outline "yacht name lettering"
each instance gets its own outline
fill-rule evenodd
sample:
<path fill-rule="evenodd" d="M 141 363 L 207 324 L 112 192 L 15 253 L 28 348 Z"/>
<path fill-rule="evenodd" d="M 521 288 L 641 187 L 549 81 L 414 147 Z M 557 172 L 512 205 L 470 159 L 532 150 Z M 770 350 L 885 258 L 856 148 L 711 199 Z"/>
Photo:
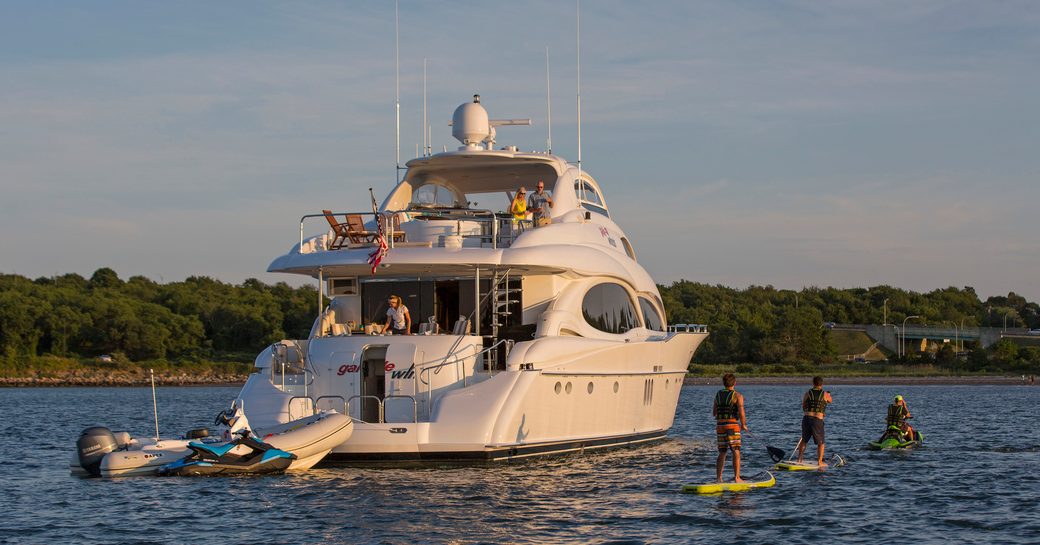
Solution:
<path fill-rule="evenodd" d="M 391 375 L 391 379 L 406 379 L 414 377 L 414 364 L 407 369 L 403 370 L 393 371 Z"/>
<path fill-rule="evenodd" d="M 390 372 L 394 370 L 396 366 L 395 365 L 395 364 L 390 362 L 386 362 L 384 368 L 385 372 Z"/>
<path fill-rule="evenodd" d="M 343 375 L 347 373 L 353 373 L 358 372 L 359 366 L 355 364 L 345 364 L 338 367 L 337 375 Z"/>

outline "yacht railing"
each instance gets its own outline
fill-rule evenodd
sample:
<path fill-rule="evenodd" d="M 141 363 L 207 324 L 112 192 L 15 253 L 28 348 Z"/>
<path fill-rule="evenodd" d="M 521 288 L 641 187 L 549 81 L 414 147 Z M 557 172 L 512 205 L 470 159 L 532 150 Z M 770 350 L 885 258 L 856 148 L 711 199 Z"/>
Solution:
<path fill-rule="evenodd" d="M 432 382 L 428 380 L 430 372 L 437 375 L 443 367 L 456 366 L 456 372 L 461 371 L 463 388 L 468 387 L 468 377 L 466 369 L 463 365 L 467 360 L 485 356 L 500 345 L 504 344 L 507 340 L 503 339 L 495 343 L 491 346 L 467 356 L 460 357 L 456 354 L 451 360 L 447 360 L 435 365 L 423 367 L 416 377 L 419 382 L 425 387 L 427 400 L 428 408 L 432 408 L 433 400 L 433 393 Z M 489 378 L 494 376 L 494 361 L 488 368 Z"/>
<path fill-rule="evenodd" d="M 384 409 L 383 402 L 379 397 L 371 395 L 356 395 L 349 397 L 346 401 L 346 415 L 352 418 L 350 409 L 352 401 L 356 399 L 366 400 L 367 399 L 372 399 L 376 401 L 378 408 L 378 419 L 377 423 L 383 423 L 384 419 Z M 358 420 L 364 422 L 363 418 L 360 417 L 364 414 L 363 404 L 360 408 Z"/>
<path fill-rule="evenodd" d="M 391 399 L 407 399 L 411 401 L 413 410 L 413 418 L 412 423 L 418 422 L 418 405 L 415 396 L 399 394 L 392 395 L 386 395 L 381 402 L 384 408 L 380 412 L 385 420 L 385 405 L 387 401 Z"/>
<path fill-rule="evenodd" d="M 344 218 L 348 215 L 358 215 L 367 219 L 374 218 L 380 223 L 389 248 L 394 248 L 396 243 L 393 236 L 389 236 L 393 229 L 393 217 L 398 216 L 405 216 L 411 221 L 451 221 L 476 223 L 480 225 L 479 234 L 462 234 L 459 230 L 455 234 L 463 238 L 479 238 L 481 244 L 489 243 L 492 249 L 509 246 L 519 235 L 530 222 L 526 220 L 515 224 L 510 214 L 482 209 L 454 208 L 409 208 L 402 210 L 390 210 L 378 212 L 338 211 L 331 214 L 337 218 Z M 304 253 L 305 225 L 309 220 L 319 218 L 323 221 L 327 221 L 325 213 L 301 215 L 299 227 L 299 253 Z M 438 242 L 431 240 L 419 242 Z"/>
<path fill-rule="evenodd" d="M 668 326 L 668 331 L 676 333 L 708 333 L 708 326 L 705 324 L 673 324 Z"/>
<path fill-rule="evenodd" d="M 322 400 L 327 399 L 338 399 L 342 405 L 342 413 L 347 414 L 346 400 L 342 396 L 336 395 L 324 395 L 320 396 L 314 400 L 314 404 L 315 410 L 317 410 Z M 338 410 L 334 405 L 331 409 Z"/>
<path fill-rule="evenodd" d="M 315 414 L 315 400 L 305 395 L 303 396 L 294 396 L 289 398 L 287 410 L 289 419 L 289 421 L 294 420 Z M 294 418 L 293 409 L 293 402 L 297 400 L 307 400 L 309 403 L 309 414 L 304 414 Z"/>

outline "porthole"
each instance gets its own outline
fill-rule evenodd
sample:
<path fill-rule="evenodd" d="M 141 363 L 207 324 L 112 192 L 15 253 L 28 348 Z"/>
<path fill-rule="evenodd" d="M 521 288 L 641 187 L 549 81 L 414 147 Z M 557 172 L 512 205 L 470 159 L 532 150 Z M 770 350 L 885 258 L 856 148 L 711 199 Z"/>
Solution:
<path fill-rule="evenodd" d="M 561 392 L 562 386 L 560 382 L 556 382 L 554 389 L 555 393 L 558 394 Z"/>
<path fill-rule="evenodd" d="M 594 385 L 593 382 L 590 381 L 588 384 L 587 388 L 587 392 L 590 394 L 592 394 L 594 389 Z"/>
<path fill-rule="evenodd" d="M 619 384 L 616 380 L 613 385 L 613 391 L 614 393 L 618 393 L 619 389 Z"/>
<path fill-rule="evenodd" d="M 570 394 L 572 391 L 572 384 L 573 383 L 570 382 L 566 383 L 565 390 L 567 394 Z"/>

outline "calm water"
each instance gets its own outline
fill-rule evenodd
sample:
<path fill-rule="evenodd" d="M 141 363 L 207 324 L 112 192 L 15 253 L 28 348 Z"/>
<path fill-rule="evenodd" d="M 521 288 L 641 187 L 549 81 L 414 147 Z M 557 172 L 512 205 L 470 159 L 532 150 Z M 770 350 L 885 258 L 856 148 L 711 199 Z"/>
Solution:
<path fill-rule="evenodd" d="M 758 543 L 868 543 L 910 541 L 922 543 L 1040 543 L 1040 438 L 1037 415 L 1040 387 L 1008 386 L 836 386 L 828 423 L 828 451 L 843 454 L 849 465 L 823 473 L 779 473 L 776 488 L 713 497 L 679 494 L 680 484 L 712 480 L 715 455 L 713 429 L 708 413 L 713 387 L 686 386 L 670 440 L 650 447 L 490 467 L 423 469 L 322 469 L 296 475 L 224 478 L 135 478 L 119 480 L 81 479 L 68 475 L 67 464 L 79 432 L 88 425 L 105 424 L 147 435 L 153 427 L 149 389 L 0 389 L 0 496 L 6 504 L 0 519 L 0 543 L 197 543 L 214 539 L 221 543 L 673 543 L 681 542 Z M 788 450 L 797 440 L 801 386 L 737 386 L 746 396 L 750 428 L 760 439 L 745 443 L 745 476 L 770 465 L 765 442 Z M 237 392 L 231 388 L 160 388 L 160 427 L 165 436 L 209 423 Z M 861 447 L 880 433 L 887 400 L 898 393 L 905 396 L 928 446 L 914 452 L 869 452 Z"/>

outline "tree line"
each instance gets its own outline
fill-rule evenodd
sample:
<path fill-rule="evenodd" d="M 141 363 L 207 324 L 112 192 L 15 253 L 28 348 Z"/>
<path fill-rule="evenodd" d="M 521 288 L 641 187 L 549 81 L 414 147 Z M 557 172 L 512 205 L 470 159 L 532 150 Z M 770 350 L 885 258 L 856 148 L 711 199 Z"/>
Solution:
<path fill-rule="evenodd" d="M 5 366 L 30 365 L 34 357 L 47 355 L 74 358 L 92 358 L 104 354 L 119 354 L 130 360 L 204 361 L 214 359 L 249 361 L 263 347 L 284 338 L 305 338 L 316 314 L 317 294 L 315 286 L 291 287 L 285 283 L 269 285 L 252 278 L 236 285 L 204 277 L 192 277 L 180 282 L 158 283 L 139 275 L 123 281 L 111 268 L 100 268 L 87 279 L 77 274 L 31 279 L 18 275 L 0 275 L 0 362 Z M 813 364 L 833 362 L 836 355 L 824 322 L 867 324 L 900 323 L 906 316 L 920 316 L 926 323 L 976 326 L 1040 328 L 1040 306 L 1014 293 L 982 300 L 971 287 L 938 289 L 923 294 L 886 286 L 844 289 L 811 287 L 796 291 L 758 285 L 743 289 L 684 281 L 659 288 L 671 323 L 708 323 L 711 334 L 695 355 L 696 362 L 756 364 L 776 363 Z M 1022 347 L 1004 341 L 988 350 L 974 349 L 967 360 L 974 368 L 1040 365 L 1040 347 Z M 965 359 L 946 347 L 930 357 L 938 364 L 956 365 Z"/>
<path fill-rule="evenodd" d="M 918 323 L 963 327 L 1015 327 L 1040 328 L 1040 305 L 1014 293 L 981 300 L 972 287 L 936 289 L 925 294 L 887 286 L 845 289 L 808 287 L 798 291 L 777 289 L 771 286 L 752 286 L 743 290 L 682 280 L 659 288 L 671 323 L 708 323 L 710 335 L 695 355 L 695 361 L 713 363 L 824 363 L 834 361 L 836 355 L 829 339 L 830 330 L 821 326 L 828 322 L 855 324 L 901 324 L 907 316 L 920 316 Z M 986 368 L 1000 369 L 1035 368 L 1040 364 L 1040 347 L 1020 347 L 1006 338 L 989 349 L 973 346 L 966 362 L 959 359 L 951 347 L 945 347 L 935 354 L 907 354 L 910 364 L 922 360 L 953 367 L 963 362 L 971 371 Z"/>
<path fill-rule="evenodd" d="M 105 354 L 118 354 L 132 360 L 168 360 L 197 361 L 215 358 L 251 359 L 259 349 L 280 339 L 306 336 L 316 315 L 317 293 L 314 287 L 293 288 L 283 282 L 270 286 L 252 278 L 237 286 L 204 277 L 191 277 L 183 281 L 161 284 L 142 276 L 134 276 L 123 282 L 111 268 L 100 268 L 88 279 L 76 274 L 30 279 L 17 275 L 0 275 L 0 357 L 7 365 L 28 364 L 35 356 L 94 357 Z"/>

